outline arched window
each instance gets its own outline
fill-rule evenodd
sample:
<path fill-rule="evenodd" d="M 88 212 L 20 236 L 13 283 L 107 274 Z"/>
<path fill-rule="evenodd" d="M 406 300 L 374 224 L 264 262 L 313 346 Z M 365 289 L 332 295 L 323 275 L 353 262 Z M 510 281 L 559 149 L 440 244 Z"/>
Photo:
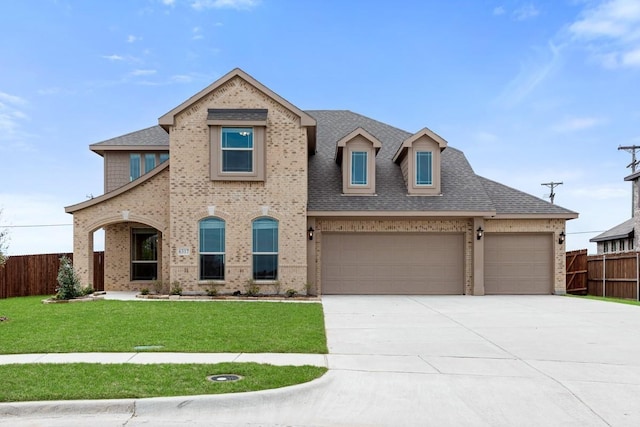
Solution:
<path fill-rule="evenodd" d="M 200 269 L 199 280 L 224 280 L 225 262 L 225 222 L 217 218 L 205 218 L 199 222 L 199 245 Z"/>
<path fill-rule="evenodd" d="M 278 222 L 270 218 L 259 218 L 254 220 L 252 225 L 253 237 L 253 280 L 276 280 L 278 276 Z"/>

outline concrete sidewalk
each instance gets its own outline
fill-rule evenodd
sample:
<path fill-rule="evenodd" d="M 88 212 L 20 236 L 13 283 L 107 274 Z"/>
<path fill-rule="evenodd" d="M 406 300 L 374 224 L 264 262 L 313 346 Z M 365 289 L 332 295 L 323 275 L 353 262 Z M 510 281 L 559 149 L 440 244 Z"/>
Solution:
<path fill-rule="evenodd" d="M 175 353 L 153 352 L 138 352 L 136 353 L 57 353 L 0 355 L 0 365 L 15 364 L 54 363 L 92 363 L 115 364 L 127 363 L 138 364 L 159 364 L 163 363 L 180 364 L 190 363 L 205 364 L 212 364 L 228 362 L 246 363 L 251 362 L 283 366 L 287 365 L 300 366 L 307 365 L 327 367 L 327 355 L 319 354 L 273 353 Z"/>

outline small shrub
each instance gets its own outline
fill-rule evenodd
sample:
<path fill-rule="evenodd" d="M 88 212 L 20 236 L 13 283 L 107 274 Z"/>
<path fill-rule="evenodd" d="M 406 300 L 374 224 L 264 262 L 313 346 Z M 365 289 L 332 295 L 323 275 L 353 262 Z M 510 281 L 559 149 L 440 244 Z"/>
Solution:
<path fill-rule="evenodd" d="M 165 285 L 164 281 L 158 279 L 153 282 L 153 287 L 155 295 L 156 294 L 161 294 L 165 293 Z"/>
<path fill-rule="evenodd" d="M 216 288 L 214 287 L 209 287 L 206 292 L 208 296 L 212 297 L 217 296 L 218 292 Z"/>
<path fill-rule="evenodd" d="M 183 290 L 181 286 L 179 281 L 174 281 L 173 283 L 172 281 L 170 293 L 172 295 L 182 295 L 182 292 Z"/>
<path fill-rule="evenodd" d="M 149 292 L 149 288 L 145 288 L 147 287 L 143 288 L 142 288 L 140 292 L 142 296 L 143 295 L 149 295 L 150 291 Z"/>
<path fill-rule="evenodd" d="M 248 279 L 245 285 L 245 295 L 248 296 L 255 296 L 259 295 L 260 291 L 260 287 L 257 285 L 253 279 Z"/>
<path fill-rule="evenodd" d="M 69 258 L 65 256 L 60 258 L 60 265 L 57 278 L 58 285 L 56 288 L 56 299 L 65 300 L 69 300 L 75 298 L 80 295 L 81 292 L 79 280 L 74 270 L 71 262 Z"/>
<path fill-rule="evenodd" d="M 80 296 L 84 296 L 93 294 L 95 291 L 91 284 L 90 284 L 85 287 L 81 289 Z"/>
<path fill-rule="evenodd" d="M 297 296 L 298 292 L 295 290 L 290 288 L 285 291 L 285 295 L 287 298 L 291 298 Z"/>

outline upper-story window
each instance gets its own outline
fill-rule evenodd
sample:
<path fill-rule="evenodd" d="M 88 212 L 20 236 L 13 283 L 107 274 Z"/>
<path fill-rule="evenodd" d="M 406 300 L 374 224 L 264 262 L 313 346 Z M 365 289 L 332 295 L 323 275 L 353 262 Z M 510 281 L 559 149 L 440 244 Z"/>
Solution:
<path fill-rule="evenodd" d="M 371 195 L 375 195 L 376 155 L 381 147 L 381 142 L 374 136 L 362 128 L 358 128 L 336 142 L 335 161 L 341 166 L 342 172 L 342 192 L 346 195 L 358 195 L 362 196 Z"/>
<path fill-rule="evenodd" d="M 221 169 L 223 173 L 232 172 L 253 172 L 254 145 L 253 136 L 253 128 L 245 127 L 222 127 L 221 132 Z"/>
<path fill-rule="evenodd" d="M 419 195 L 432 196 L 441 195 L 441 173 L 442 151 L 446 149 L 447 142 L 429 129 L 425 128 L 403 141 L 393 158 L 393 161 L 400 166 L 407 189 L 408 195 Z"/>
<path fill-rule="evenodd" d="M 266 137 L 268 109 L 209 109 L 207 119 L 210 135 L 210 179 L 216 181 L 264 181 L 266 165 Z"/>
<path fill-rule="evenodd" d="M 159 164 L 164 162 L 169 159 L 169 153 L 158 153 L 154 152 L 152 153 L 133 153 L 129 154 L 129 181 L 132 181 L 138 178 L 142 175 L 151 171 Z"/>
<path fill-rule="evenodd" d="M 140 166 L 141 158 L 140 154 L 130 154 L 130 181 L 132 181 L 140 177 L 141 173 L 141 168 Z"/>
<path fill-rule="evenodd" d="M 433 156 L 431 151 L 416 151 L 415 170 L 415 177 L 417 186 L 429 186 L 433 185 L 433 167 L 432 160 Z"/>
<path fill-rule="evenodd" d="M 367 159 L 368 151 L 351 151 L 351 175 L 350 179 L 351 185 L 364 186 L 368 185 Z"/>

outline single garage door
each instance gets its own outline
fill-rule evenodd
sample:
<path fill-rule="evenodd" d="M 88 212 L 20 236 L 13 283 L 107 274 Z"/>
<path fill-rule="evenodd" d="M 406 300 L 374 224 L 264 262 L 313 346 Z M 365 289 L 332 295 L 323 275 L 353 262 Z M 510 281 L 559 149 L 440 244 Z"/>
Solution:
<path fill-rule="evenodd" d="M 485 234 L 484 248 L 485 252 L 485 294 L 552 294 L 553 272 L 552 264 L 553 260 L 552 234 Z"/>
<path fill-rule="evenodd" d="M 322 237 L 322 294 L 462 294 L 464 287 L 464 234 L 388 233 L 325 233 Z"/>

